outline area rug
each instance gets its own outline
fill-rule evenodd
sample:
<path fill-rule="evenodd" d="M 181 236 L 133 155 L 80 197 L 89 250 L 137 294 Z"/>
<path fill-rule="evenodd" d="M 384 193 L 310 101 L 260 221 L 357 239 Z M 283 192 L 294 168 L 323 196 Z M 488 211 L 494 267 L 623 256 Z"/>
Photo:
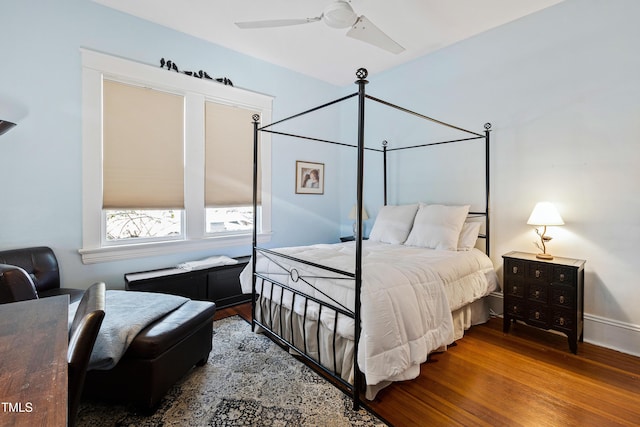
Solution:
<path fill-rule="evenodd" d="M 84 400 L 78 414 L 78 426 L 139 426 L 143 427 L 196 426 L 381 426 L 388 425 L 363 408 L 354 412 L 351 399 L 307 366 L 265 336 L 251 332 L 251 325 L 237 315 L 214 322 L 213 348 L 206 366 L 195 368 L 169 391 L 153 415 L 146 415 L 133 406 L 119 405 Z"/>

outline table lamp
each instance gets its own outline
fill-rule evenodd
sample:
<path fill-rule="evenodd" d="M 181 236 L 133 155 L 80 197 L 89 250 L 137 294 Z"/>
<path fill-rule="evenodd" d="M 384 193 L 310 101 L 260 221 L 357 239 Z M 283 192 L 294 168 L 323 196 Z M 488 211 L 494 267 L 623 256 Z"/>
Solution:
<path fill-rule="evenodd" d="M 355 220 L 357 219 L 357 204 L 354 204 L 349 214 L 348 218 L 352 220 Z M 363 221 L 368 219 L 369 217 L 363 205 L 362 209 L 362 213 L 361 216 Z M 357 240 L 357 223 L 354 221 L 353 226 L 353 235 Z"/>
<path fill-rule="evenodd" d="M 554 205 L 549 202 L 538 202 L 535 206 L 527 222 L 528 225 L 541 226 L 543 227 L 542 234 L 538 228 L 534 229 L 540 238 L 540 243 L 535 242 L 536 246 L 543 251 L 535 256 L 540 259 L 550 260 L 554 257 L 546 252 L 546 243 L 553 239 L 552 237 L 546 236 L 547 226 L 553 226 L 564 225 L 564 222 Z"/>

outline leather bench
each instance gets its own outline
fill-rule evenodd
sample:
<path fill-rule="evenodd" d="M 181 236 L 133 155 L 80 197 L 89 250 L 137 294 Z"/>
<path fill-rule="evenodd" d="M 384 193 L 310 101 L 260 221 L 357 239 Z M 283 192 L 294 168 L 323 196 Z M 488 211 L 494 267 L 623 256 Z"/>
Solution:
<path fill-rule="evenodd" d="M 86 396 L 110 400 L 126 401 L 151 409 L 155 408 L 170 387 L 195 365 L 200 366 L 204 365 L 212 348 L 212 334 L 213 318 L 216 309 L 214 303 L 199 301 L 189 301 L 182 306 L 145 328 L 138 334 L 116 366 L 109 370 L 91 370 L 87 372 L 84 391 Z"/>

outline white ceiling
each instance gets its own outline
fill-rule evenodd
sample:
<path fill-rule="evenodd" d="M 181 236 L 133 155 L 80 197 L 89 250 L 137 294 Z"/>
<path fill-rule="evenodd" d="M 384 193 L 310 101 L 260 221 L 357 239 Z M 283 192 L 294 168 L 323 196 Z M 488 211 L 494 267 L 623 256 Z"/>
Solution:
<path fill-rule="evenodd" d="M 345 36 L 347 30 L 330 28 L 323 21 L 279 28 L 241 30 L 233 23 L 241 21 L 317 17 L 332 0 L 94 0 L 95 2 L 278 65 L 341 86 L 352 82 L 356 68 L 366 67 L 371 75 L 409 61 L 439 49 L 563 1 L 555 0 L 349 0 L 358 16 L 363 15 L 407 50 L 397 55 Z"/>

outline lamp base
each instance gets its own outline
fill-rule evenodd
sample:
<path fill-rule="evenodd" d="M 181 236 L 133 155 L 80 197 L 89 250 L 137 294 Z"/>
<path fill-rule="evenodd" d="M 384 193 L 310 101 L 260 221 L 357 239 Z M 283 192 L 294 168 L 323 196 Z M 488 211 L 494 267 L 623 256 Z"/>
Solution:
<path fill-rule="evenodd" d="M 547 260 L 552 260 L 554 257 L 552 255 L 544 253 L 538 253 L 535 258 Z"/>

